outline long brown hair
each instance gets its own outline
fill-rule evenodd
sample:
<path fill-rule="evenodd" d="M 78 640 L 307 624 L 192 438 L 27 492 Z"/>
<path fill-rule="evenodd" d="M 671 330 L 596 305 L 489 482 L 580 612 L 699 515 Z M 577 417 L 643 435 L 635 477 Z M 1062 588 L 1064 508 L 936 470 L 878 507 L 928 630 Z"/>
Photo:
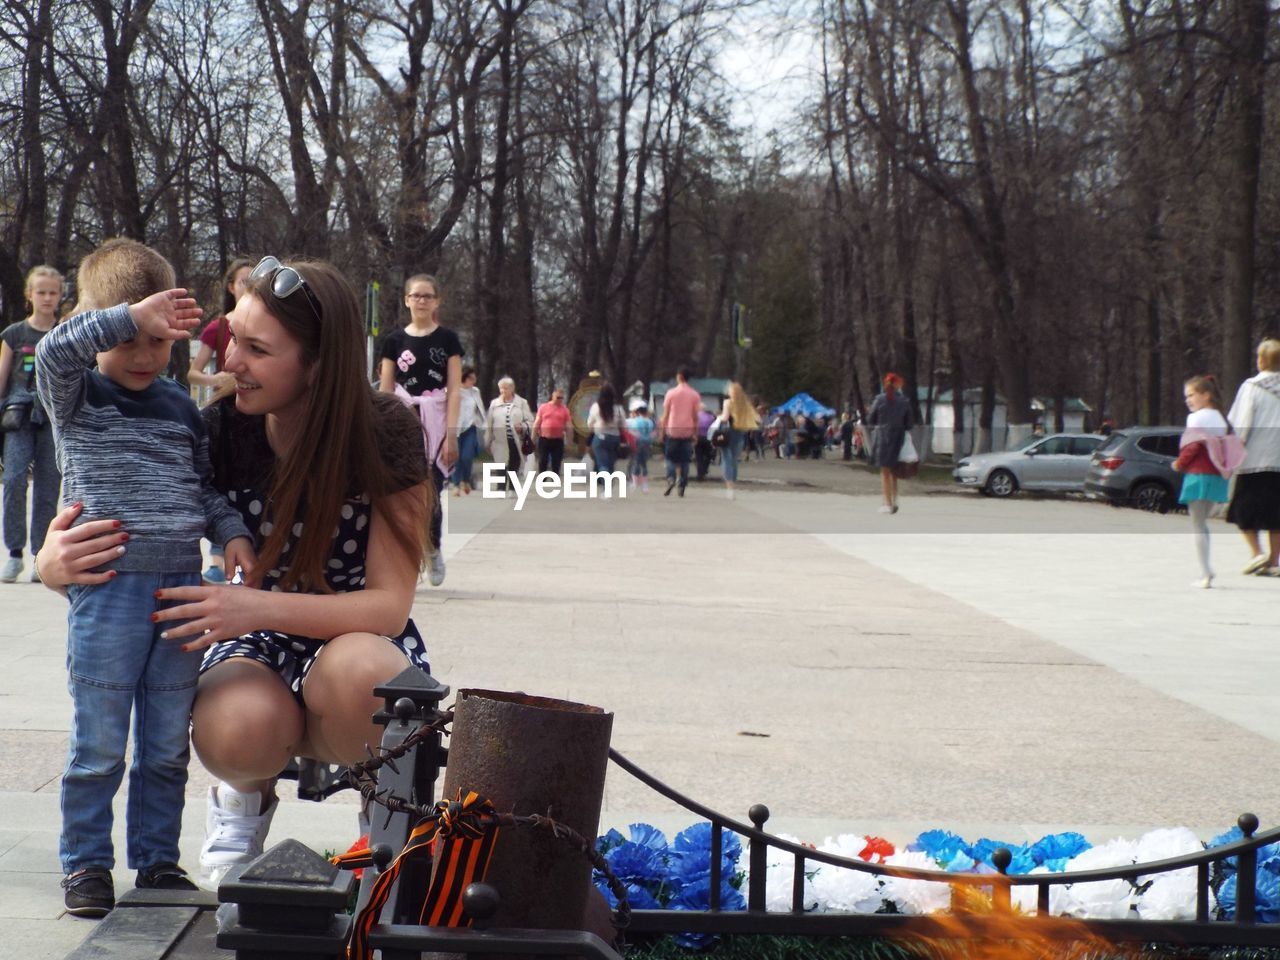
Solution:
<path fill-rule="evenodd" d="M 289 567 L 279 586 L 331 593 L 324 576 L 344 500 L 356 495 L 368 494 L 374 511 L 382 517 L 406 559 L 421 571 L 427 551 L 429 479 L 413 488 L 411 517 L 392 516 L 387 509 L 388 497 L 404 488 L 404 469 L 397 471 L 379 442 L 373 390 L 366 376 L 362 321 L 357 298 L 350 284 L 336 268 L 323 261 L 289 262 L 304 278 L 316 300 L 319 316 L 302 289 L 281 300 L 272 293 L 270 275 L 257 279 L 248 288 L 298 343 L 310 383 L 305 394 L 303 419 L 288 451 L 277 463 L 271 491 L 271 530 L 258 554 L 260 569 L 277 567 L 294 522 L 305 513 L 304 529 L 289 559 Z"/>

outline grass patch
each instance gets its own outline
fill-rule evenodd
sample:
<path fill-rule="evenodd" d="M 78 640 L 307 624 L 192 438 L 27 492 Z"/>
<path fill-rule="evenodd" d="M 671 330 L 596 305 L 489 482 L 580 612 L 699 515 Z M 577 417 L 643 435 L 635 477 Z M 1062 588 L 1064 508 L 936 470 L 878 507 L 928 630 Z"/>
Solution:
<path fill-rule="evenodd" d="M 1280 949 L 1249 947 L 1181 947 L 1165 944 L 1124 944 L 1100 951 L 1095 944 L 1055 944 L 1051 952 L 1042 953 L 1029 943 L 1024 951 L 1014 944 L 1004 943 L 993 953 L 991 944 L 974 941 L 903 939 L 897 940 L 869 937 L 811 937 L 748 935 L 726 935 L 704 950 L 696 951 L 680 947 L 671 936 L 637 938 L 627 947 L 627 960 L 818 960 L 982 960 L 991 956 L 1004 960 L 1208 960 L 1280 960 Z"/>

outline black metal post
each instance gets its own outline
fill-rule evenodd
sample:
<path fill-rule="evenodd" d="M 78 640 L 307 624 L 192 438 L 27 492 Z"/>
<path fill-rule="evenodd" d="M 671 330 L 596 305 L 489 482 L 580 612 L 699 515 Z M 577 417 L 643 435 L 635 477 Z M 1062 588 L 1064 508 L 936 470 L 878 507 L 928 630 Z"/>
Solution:
<path fill-rule="evenodd" d="M 355 878 L 296 840 L 284 840 L 239 870 L 230 872 L 218 888 L 218 900 L 225 905 L 218 911 L 217 947 L 235 951 L 236 960 L 270 960 L 275 957 L 290 960 L 322 960 L 344 957 L 353 919 L 345 912 Z"/>
<path fill-rule="evenodd" d="M 1252 925 L 1255 921 L 1257 854 L 1255 848 L 1242 852 L 1237 859 L 1237 877 L 1236 922 L 1242 925 Z M 1257 817 L 1249 812 L 1240 816 L 1237 822 L 1246 839 L 1251 839 L 1258 828 L 1259 822 Z"/>
<path fill-rule="evenodd" d="M 803 914 L 805 909 L 803 890 L 804 892 L 806 858 L 797 854 L 794 858 L 794 869 L 792 881 L 792 914 Z"/>
<path fill-rule="evenodd" d="M 992 852 L 992 862 L 998 872 L 998 876 L 993 884 L 992 891 L 993 907 L 997 913 L 1011 913 L 1011 886 L 1007 880 L 1007 871 L 1012 861 L 1012 853 L 1007 848 L 999 847 Z"/>
<path fill-rule="evenodd" d="M 721 825 L 717 822 L 713 822 L 711 828 L 709 908 L 714 911 L 721 909 L 721 895 L 723 834 Z"/>
<path fill-rule="evenodd" d="M 384 751 L 400 746 L 410 734 L 436 717 L 439 704 L 449 693 L 449 688 L 421 670 L 410 667 L 388 682 L 374 688 L 374 694 L 383 698 L 384 705 L 372 718 L 385 727 L 380 746 Z M 428 805 L 435 800 L 435 784 L 447 756 L 438 733 L 433 733 L 409 754 L 394 765 L 383 766 L 378 772 L 378 788 L 421 805 Z M 370 812 L 370 847 L 375 850 L 375 867 L 364 870 L 357 907 L 364 907 L 379 872 L 404 848 L 413 825 L 408 814 L 373 806 Z M 425 892 L 429 881 L 430 861 L 425 859 L 405 864 L 380 918 L 384 922 L 401 923 L 416 920 L 416 914 L 409 916 L 415 905 L 421 907 L 421 896 L 401 896 L 401 891 Z"/>
<path fill-rule="evenodd" d="M 748 894 L 748 911 L 764 911 L 766 907 L 767 856 L 768 849 L 767 841 L 753 836 L 749 841 L 749 860 L 750 872 Z M 770 815 L 768 807 L 763 804 L 755 804 L 748 810 L 748 815 L 756 831 L 762 831 Z"/>

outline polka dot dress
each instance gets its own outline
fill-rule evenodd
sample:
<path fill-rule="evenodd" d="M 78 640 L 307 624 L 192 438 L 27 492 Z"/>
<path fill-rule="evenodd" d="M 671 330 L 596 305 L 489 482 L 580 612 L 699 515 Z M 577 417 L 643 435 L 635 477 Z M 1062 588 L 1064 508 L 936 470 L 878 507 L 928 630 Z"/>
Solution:
<path fill-rule="evenodd" d="M 269 506 L 263 492 L 270 489 L 274 457 L 267 439 L 263 418 L 243 416 L 234 410 L 234 400 L 207 407 L 203 414 L 209 435 L 216 485 L 241 514 L 259 550 L 273 530 Z M 304 681 L 323 646 L 322 640 L 263 629 L 211 646 L 205 653 L 202 671 L 235 657 L 253 659 L 275 671 L 302 706 Z M 351 498 L 342 505 L 325 571 L 326 582 L 336 594 L 364 589 L 371 508 L 368 496 Z M 380 449 L 404 489 L 423 480 L 427 474 L 419 423 L 394 396 L 375 395 Z M 298 779 L 298 796 L 319 799 L 344 787 L 342 768 L 309 760 L 292 762 L 282 776 Z M 404 654 L 410 664 L 429 672 L 425 644 L 411 618 L 398 636 L 386 638 Z M 302 521 L 293 524 L 277 566 L 264 574 L 263 588 L 278 591 L 304 527 Z"/>
<path fill-rule="evenodd" d="M 262 630 L 214 645 L 206 651 L 202 671 L 233 657 L 246 657 L 267 665 L 281 675 L 299 703 L 303 704 L 302 690 L 303 682 L 323 645 L 323 641 L 273 630 Z M 325 576 L 328 585 L 337 594 L 363 589 L 366 581 L 365 567 L 371 510 L 369 498 L 365 496 L 347 501 L 342 507 Z M 272 531 L 271 521 L 262 521 L 263 501 L 256 490 L 229 490 L 227 497 L 241 513 L 259 546 Z M 414 666 L 429 670 L 424 643 L 413 621 L 409 619 L 402 634 L 387 639 L 399 648 Z M 287 570 L 289 558 L 302 533 L 303 523 L 294 524 L 280 558 L 279 566 L 265 572 L 262 588 L 274 591 L 281 590 L 279 583 Z"/>

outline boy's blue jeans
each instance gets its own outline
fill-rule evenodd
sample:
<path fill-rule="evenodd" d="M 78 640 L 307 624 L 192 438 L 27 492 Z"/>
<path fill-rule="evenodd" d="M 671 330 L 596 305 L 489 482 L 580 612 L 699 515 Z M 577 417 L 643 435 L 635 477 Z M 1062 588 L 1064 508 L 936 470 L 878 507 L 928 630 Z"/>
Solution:
<path fill-rule="evenodd" d="M 632 478 L 642 476 L 647 478 L 649 474 L 648 463 L 650 452 L 648 441 L 642 441 L 637 438 L 635 449 L 630 462 L 629 473 Z"/>
<path fill-rule="evenodd" d="M 115 861 L 112 843 L 112 801 L 121 783 L 131 718 L 134 714 L 134 745 L 126 808 L 127 866 L 138 870 L 178 861 L 180 832 L 189 757 L 189 723 L 202 653 L 181 651 L 182 640 L 160 640 L 160 631 L 177 623 L 152 624 L 150 614 L 161 607 L 152 594 L 160 588 L 200 585 L 200 573 L 122 573 L 101 586 L 69 586 L 67 666 L 74 711 L 67 762 L 61 786 L 62 831 L 60 841 L 61 868 L 68 875 L 89 867 L 113 868 Z"/>

